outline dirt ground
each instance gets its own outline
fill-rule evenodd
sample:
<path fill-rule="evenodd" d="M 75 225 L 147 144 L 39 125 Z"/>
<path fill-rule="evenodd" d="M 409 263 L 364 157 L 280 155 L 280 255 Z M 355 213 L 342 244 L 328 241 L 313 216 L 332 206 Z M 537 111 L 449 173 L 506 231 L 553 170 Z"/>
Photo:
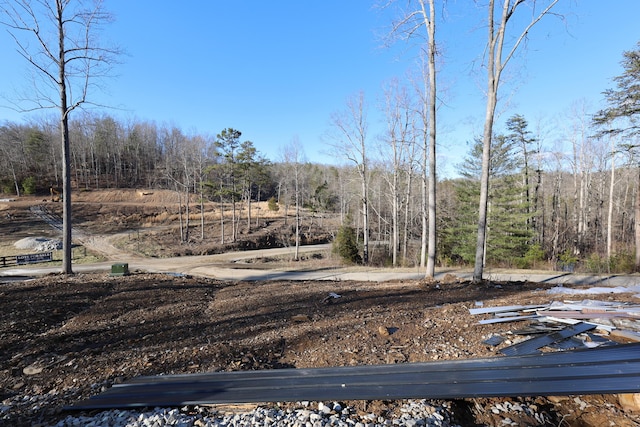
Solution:
<path fill-rule="evenodd" d="M 477 323 L 483 317 L 468 314 L 478 300 L 486 306 L 549 303 L 553 297 L 545 292 L 548 285 L 533 283 L 494 283 L 472 284 L 450 276 L 441 282 L 223 282 L 210 279 L 134 272 L 127 277 L 102 274 L 50 275 L 29 281 L 0 284 L 0 425 L 51 425 L 68 414 L 61 408 L 102 391 L 111 385 L 141 375 L 169 374 L 293 367 L 317 367 L 412 362 L 497 356 L 499 350 L 482 342 L 496 333 L 517 340 L 508 332 L 524 326 L 524 322 L 483 325 Z M 539 425 L 524 414 L 493 413 L 491 407 L 502 400 L 521 401 L 534 404 L 554 426 L 640 426 L 640 413 L 623 409 L 616 395 L 498 399 L 464 399 L 450 403 L 460 425 L 501 425 L 507 415 L 519 425 Z M 362 411 L 384 415 L 397 410 L 400 402 L 386 401 L 346 402 Z M 632 294 L 582 296 L 586 298 L 638 302 Z M 35 220 L 14 206 L 3 211 L 25 223 Z M 114 233 L 122 232 L 127 225 L 107 227 L 103 218 L 100 226 Z M 15 237 L 26 233 L 20 221 L 13 222 Z M 331 291 L 342 297 L 324 301 Z M 109 211 L 108 202 L 100 202 L 103 212 Z M 122 205 L 114 204 L 111 209 L 122 209 Z"/>

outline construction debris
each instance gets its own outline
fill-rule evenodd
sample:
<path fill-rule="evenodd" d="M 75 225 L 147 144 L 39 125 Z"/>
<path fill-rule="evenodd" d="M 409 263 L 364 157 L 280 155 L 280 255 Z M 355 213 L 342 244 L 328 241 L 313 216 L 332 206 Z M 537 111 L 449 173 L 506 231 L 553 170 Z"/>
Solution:
<path fill-rule="evenodd" d="M 492 315 L 492 317 L 480 320 L 478 324 L 504 323 L 529 320 L 530 324 L 517 330 L 505 332 L 512 335 L 537 335 L 537 337 L 522 341 L 499 350 L 503 354 L 511 356 L 538 353 L 541 348 L 550 347 L 560 350 L 616 344 L 618 342 L 640 342 L 640 305 L 611 301 L 585 300 L 581 301 L 554 301 L 545 305 L 484 307 L 483 302 L 476 302 L 476 308 L 468 309 L 471 315 Z M 485 341 L 487 345 L 496 347 L 506 340 L 498 334 Z M 588 331 L 596 331 L 591 334 L 584 334 Z"/>
<path fill-rule="evenodd" d="M 530 354 L 538 353 L 538 349 L 564 340 L 578 334 L 594 329 L 596 326 L 586 323 L 580 323 L 574 326 L 570 326 L 560 331 L 552 333 L 553 334 L 544 335 L 515 344 L 500 350 L 502 354 L 510 356 Z"/>
<path fill-rule="evenodd" d="M 333 292 L 330 292 L 328 296 L 327 296 L 321 301 L 324 303 L 331 303 L 335 300 L 341 298 L 341 295 L 337 294 Z"/>

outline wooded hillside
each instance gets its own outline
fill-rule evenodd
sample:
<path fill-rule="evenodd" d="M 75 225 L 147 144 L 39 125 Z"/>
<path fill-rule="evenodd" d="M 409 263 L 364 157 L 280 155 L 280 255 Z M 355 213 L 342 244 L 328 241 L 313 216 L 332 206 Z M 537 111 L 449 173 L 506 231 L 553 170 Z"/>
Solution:
<path fill-rule="evenodd" d="M 612 148 L 607 140 L 588 137 L 586 132 L 573 134 L 570 153 L 550 151 L 542 139 L 529 131 L 525 118 L 515 115 L 504 133 L 495 136 L 493 146 L 487 261 L 490 265 L 529 268 L 579 269 L 601 272 L 633 270 L 634 203 L 636 192 L 637 167 L 614 168 Z M 73 189 L 80 190 L 112 188 L 171 189 L 182 195 L 185 213 L 189 213 L 189 199 L 220 202 L 220 208 L 234 210 L 235 204 L 241 204 L 243 215 L 251 215 L 250 203 L 272 199 L 271 207 L 295 215 L 296 199 L 303 210 L 299 210 L 302 223 L 315 212 L 335 214 L 362 237 L 361 208 L 361 182 L 356 168 L 349 164 L 325 165 L 308 162 L 299 156 L 276 162 L 266 160 L 250 141 L 243 141 L 239 131 L 227 128 L 215 137 L 185 134 L 181 129 L 148 122 L 122 122 L 110 116 L 85 114 L 71 126 Z M 379 264 L 420 265 L 421 214 L 421 171 L 414 160 L 422 155 L 419 148 L 403 142 L 401 154 L 392 162 L 385 159 L 388 150 L 382 149 L 368 169 L 369 231 L 371 241 L 383 247 L 370 261 Z M 60 190 L 60 146 L 56 143 L 57 125 L 43 122 L 29 125 L 7 123 L 0 128 L 0 181 L 4 196 L 51 192 Z M 460 177 L 438 181 L 438 260 L 440 265 L 473 264 L 479 187 L 479 153 L 482 147 L 476 142 L 457 167 Z M 227 238 L 233 241 L 236 227 L 228 226 Z M 188 235 L 188 224 L 183 240 L 200 238 Z M 394 258 L 391 242 L 395 242 L 398 256 Z"/>

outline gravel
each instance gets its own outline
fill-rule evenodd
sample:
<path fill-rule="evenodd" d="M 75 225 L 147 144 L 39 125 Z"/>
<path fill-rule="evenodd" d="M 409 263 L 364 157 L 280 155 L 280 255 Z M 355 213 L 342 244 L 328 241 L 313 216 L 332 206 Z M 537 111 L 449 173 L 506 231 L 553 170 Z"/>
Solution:
<path fill-rule="evenodd" d="M 62 242 L 57 239 L 53 239 L 42 237 L 28 237 L 19 240 L 14 243 L 14 247 L 18 249 L 29 249 L 34 250 L 40 252 L 56 250 L 62 249 Z"/>
<path fill-rule="evenodd" d="M 385 418 L 375 414 L 358 415 L 351 407 L 343 407 L 339 402 L 312 404 L 308 402 L 300 402 L 297 409 L 265 408 L 261 406 L 250 412 L 230 413 L 218 412 L 209 408 L 199 407 L 192 408 L 186 407 L 180 409 L 170 408 L 157 408 L 143 412 L 138 411 L 116 410 L 103 411 L 93 416 L 69 416 L 54 425 L 56 427 L 89 426 L 134 427 L 179 426 L 183 427 L 244 426 L 272 426 L 317 427 L 326 426 L 349 427 L 397 426 L 416 427 L 451 427 L 459 425 L 452 423 L 451 409 L 444 406 L 434 406 L 424 399 L 420 401 L 410 401 L 401 407 L 399 416 Z"/>

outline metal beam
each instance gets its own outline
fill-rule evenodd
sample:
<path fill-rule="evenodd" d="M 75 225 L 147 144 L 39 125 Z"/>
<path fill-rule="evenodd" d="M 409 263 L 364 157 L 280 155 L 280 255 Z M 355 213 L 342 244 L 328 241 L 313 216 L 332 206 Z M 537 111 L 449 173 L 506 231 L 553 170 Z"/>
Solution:
<path fill-rule="evenodd" d="M 409 399 L 414 398 L 445 399 L 481 397 L 534 396 L 551 395 L 584 394 L 640 393 L 640 343 L 600 348 L 530 355 L 390 365 L 228 372 L 142 377 L 117 385 L 103 393 L 65 409 L 89 409 L 194 405 L 199 404 L 335 400 Z"/>

